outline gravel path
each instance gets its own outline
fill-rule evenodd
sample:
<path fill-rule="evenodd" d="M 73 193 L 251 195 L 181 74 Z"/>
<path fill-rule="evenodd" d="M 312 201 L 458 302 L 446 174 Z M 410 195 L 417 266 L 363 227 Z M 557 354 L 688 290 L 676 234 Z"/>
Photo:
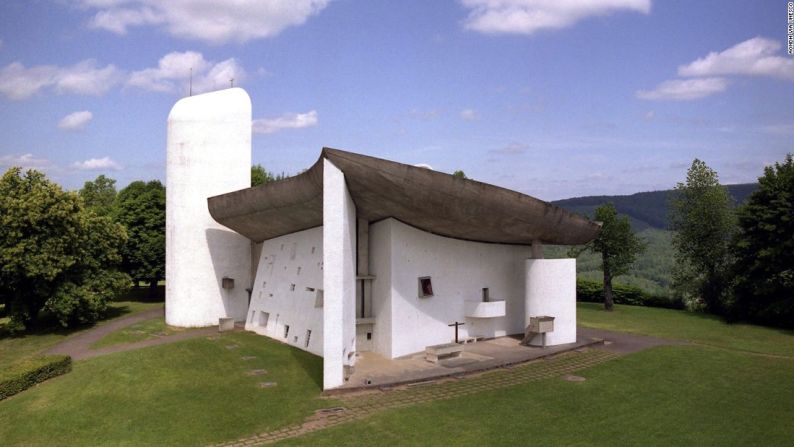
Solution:
<path fill-rule="evenodd" d="M 217 326 L 198 329 L 192 329 L 168 336 L 131 343 L 114 345 L 99 349 L 91 349 L 92 345 L 110 333 L 114 332 L 139 322 L 159 317 L 164 317 L 164 309 L 153 309 L 130 316 L 117 319 L 69 338 L 50 349 L 47 353 L 54 354 L 69 355 L 75 360 L 83 359 L 125 351 L 174 342 L 182 340 L 204 336 L 211 334 L 217 334 Z"/>

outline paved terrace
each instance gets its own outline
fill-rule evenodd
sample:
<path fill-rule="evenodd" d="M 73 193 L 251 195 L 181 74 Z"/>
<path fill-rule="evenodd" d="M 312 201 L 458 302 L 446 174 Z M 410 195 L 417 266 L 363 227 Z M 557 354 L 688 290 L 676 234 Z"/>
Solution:
<path fill-rule="evenodd" d="M 360 353 L 357 359 L 354 373 L 343 387 L 336 390 L 345 391 L 374 387 L 393 386 L 403 384 L 420 382 L 484 371 L 522 363 L 553 355 L 602 343 L 602 339 L 594 336 L 580 335 L 576 343 L 547 347 L 528 347 L 520 344 L 520 338 L 516 336 L 509 336 L 465 344 L 463 352 L 459 357 L 443 360 L 437 364 L 426 361 L 424 352 L 394 359 L 387 359 L 373 352 Z"/>

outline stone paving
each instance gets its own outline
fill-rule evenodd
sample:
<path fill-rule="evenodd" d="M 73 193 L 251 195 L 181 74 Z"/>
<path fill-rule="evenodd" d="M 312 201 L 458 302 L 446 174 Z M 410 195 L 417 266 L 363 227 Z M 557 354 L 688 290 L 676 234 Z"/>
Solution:
<path fill-rule="evenodd" d="M 318 410 L 301 424 L 296 424 L 245 438 L 213 445 L 213 447 L 249 447 L 268 444 L 357 420 L 387 410 L 407 407 L 433 401 L 450 399 L 482 392 L 555 377 L 561 377 L 618 357 L 619 354 L 599 349 L 584 348 L 542 359 L 493 371 L 451 378 L 440 381 L 412 384 L 389 389 L 371 390 L 334 396 L 336 400 L 341 402 L 342 406 Z"/>

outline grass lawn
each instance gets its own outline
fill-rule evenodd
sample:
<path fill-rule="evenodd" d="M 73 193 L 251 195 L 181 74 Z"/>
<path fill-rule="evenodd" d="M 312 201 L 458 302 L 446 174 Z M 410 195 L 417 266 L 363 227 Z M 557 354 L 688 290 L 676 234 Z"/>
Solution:
<path fill-rule="evenodd" d="M 369 418 L 282 442 L 277 445 L 337 446 L 342 445 L 461 445 L 642 446 L 712 446 L 791 445 L 794 440 L 794 360 L 764 357 L 704 347 L 677 346 L 656 348 L 605 363 L 576 373 L 587 378 L 586 382 L 574 383 L 556 378 L 444 401 L 439 401 L 381 413 Z"/>
<path fill-rule="evenodd" d="M 661 338 L 685 340 L 715 347 L 794 357 L 794 331 L 789 331 L 746 324 L 728 324 L 713 315 L 683 311 L 635 306 L 616 305 L 613 312 L 603 311 L 603 305 L 595 303 L 577 303 L 578 324 L 587 327 L 656 336 Z"/>
<path fill-rule="evenodd" d="M 35 330 L 12 337 L 4 332 L 0 321 L 0 360 L 0 376 L 5 368 L 22 359 L 42 354 L 46 350 L 63 340 L 70 335 L 85 329 L 86 327 L 69 328 L 67 329 L 58 327 L 40 330 Z M 110 320 L 155 308 L 161 308 L 164 304 L 160 302 L 121 301 L 110 303 L 109 317 L 96 324 L 101 325 Z"/>
<path fill-rule="evenodd" d="M 179 328 L 167 325 L 162 317 L 158 317 L 137 323 L 109 334 L 95 343 L 91 348 L 101 348 L 117 344 L 130 343 L 166 336 L 187 330 L 183 328 Z"/>
<path fill-rule="evenodd" d="M 100 357 L 75 363 L 72 372 L 0 402 L 0 436 L 3 445 L 48 446 L 145 445 L 194 446 L 232 439 L 299 421 L 318 408 L 336 405 L 333 401 L 319 399 L 322 376 L 322 360 L 318 357 L 254 334 L 237 332 L 224 334 L 216 340 L 201 338 Z M 265 375 L 252 376 L 245 373 L 257 369 L 266 369 Z M 260 382 L 277 382 L 275 387 L 261 388 Z M 242 356 L 256 356 L 244 361 Z"/>

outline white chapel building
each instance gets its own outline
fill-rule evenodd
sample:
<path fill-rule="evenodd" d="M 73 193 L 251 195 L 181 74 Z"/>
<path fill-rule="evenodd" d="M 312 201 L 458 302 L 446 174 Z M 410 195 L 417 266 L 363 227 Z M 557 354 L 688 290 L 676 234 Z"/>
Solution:
<path fill-rule="evenodd" d="M 457 322 L 460 337 L 497 337 L 523 333 L 531 316 L 547 315 L 555 317 L 553 332 L 547 334 L 546 346 L 576 342 L 576 259 L 543 259 L 542 244 L 581 245 L 595 238 L 600 228 L 596 223 L 519 192 L 427 169 L 326 147 L 313 166 L 296 176 L 250 188 L 251 150 L 251 101 L 245 90 L 234 88 L 180 99 L 168 116 L 167 156 L 166 323 L 184 327 L 217 325 L 221 317 L 245 323 L 245 329 L 321 356 L 324 360 L 324 389 L 343 386 L 359 352 L 370 351 L 391 359 L 422 351 L 428 346 L 453 342 Z"/>

